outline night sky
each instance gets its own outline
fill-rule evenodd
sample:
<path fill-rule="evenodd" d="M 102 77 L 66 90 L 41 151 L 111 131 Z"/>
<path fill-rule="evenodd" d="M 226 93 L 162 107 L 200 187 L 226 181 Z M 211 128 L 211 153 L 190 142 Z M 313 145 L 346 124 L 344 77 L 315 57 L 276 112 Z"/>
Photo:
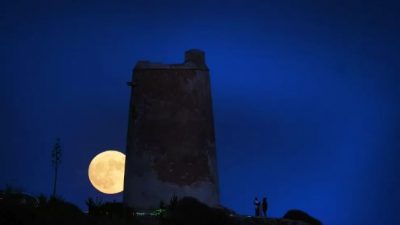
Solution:
<path fill-rule="evenodd" d="M 59 195 L 86 210 L 84 203 L 88 196 L 120 201 L 122 195 L 107 197 L 93 189 L 87 177 L 87 168 L 92 157 L 106 149 L 125 150 L 130 89 L 125 83 L 131 79 L 131 70 L 139 59 L 168 63 L 182 63 L 185 49 L 198 48 L 206 51 L 206 61 L 210 69 L 216 134 L 220 189 L 222 204 L 242 214 L 253 214 L 253 196 L 268 196 L 271 216 L 280 217 L 290 208 L 302 209 L 329 225 L 382 224 L 400 224 L 398 209 L 400 202 L 400 74 L 400 5 L 387 1 L 221 1 L 122 1 L 94 1 L 50 0 L 44 1 L 2 0 L 0 7 L 0 189 L 7 184 L 18 187 L 31 194 L 51 194 L 52 186 L 51 150 L 57 137 L 61 138 L 63 154 L 59 177 Z"/>

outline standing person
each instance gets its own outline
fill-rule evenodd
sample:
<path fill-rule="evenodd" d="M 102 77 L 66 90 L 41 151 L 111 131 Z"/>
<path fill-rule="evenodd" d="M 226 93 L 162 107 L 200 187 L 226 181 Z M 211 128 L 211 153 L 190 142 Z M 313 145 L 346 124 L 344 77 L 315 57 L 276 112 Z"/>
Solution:
<path fill-rule="evenodd" d="M 267 217 L 267 213 L 266 215 L 268 207 L 267 199 L 268 198 L 264 197 L 262 203 L 262 209 L 264 217 Z"/>
<path fill-rule="evenodd" d="M 259 202 L 257 197 L 256 196 L 254 200 L 255 212 L 255 216 L 260 216 L 260 202 Z"/>

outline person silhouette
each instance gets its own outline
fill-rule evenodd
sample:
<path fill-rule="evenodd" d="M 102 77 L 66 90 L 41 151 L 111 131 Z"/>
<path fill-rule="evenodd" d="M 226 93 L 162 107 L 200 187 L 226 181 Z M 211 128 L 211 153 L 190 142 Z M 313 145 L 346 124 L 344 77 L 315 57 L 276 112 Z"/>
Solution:
<path fill-rule="evenodd" d="M 267 212 L 268 206 L 267 199 L 265 196 L 262 201 L 262 209 L 264 217 L 267 217 Z"/>
<path fill-rule="evenodd" d="M 254 200 L 255 212 L 255 216 L 260 216 L 260 202 L 259 202 L 257 197 L 256 196 Z"/>

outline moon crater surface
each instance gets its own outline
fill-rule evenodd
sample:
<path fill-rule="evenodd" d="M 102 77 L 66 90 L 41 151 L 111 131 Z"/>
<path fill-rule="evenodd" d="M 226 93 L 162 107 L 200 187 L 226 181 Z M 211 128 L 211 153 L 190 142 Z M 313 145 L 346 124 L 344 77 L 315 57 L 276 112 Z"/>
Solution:
<path fill-rule="evenodd" d="M 123 190 L 125 167 L 125 155 L 119 151 L 111 150 L 107 150 L 95 156 L 90 163 L 89 167 L 88 172 L 89 179 L 92 185 L 99 191 L 106 194 L 114 194 L 122 192 Z"/>

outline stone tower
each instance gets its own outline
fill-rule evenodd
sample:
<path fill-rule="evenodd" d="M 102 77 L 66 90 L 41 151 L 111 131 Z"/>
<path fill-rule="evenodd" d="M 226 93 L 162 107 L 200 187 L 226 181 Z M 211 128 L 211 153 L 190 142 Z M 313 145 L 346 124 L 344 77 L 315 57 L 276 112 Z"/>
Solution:
<path fill-rule="evenodd" d="M 167 204 L 174 194 L 178 197 L 191 196 L 209 205 L 219 205 L 219 198 L 215 141 L 209 71 L 205 61 L 204 52 L 199 50 L 190 50 L 185 53 L 185 61 L 181 64 L 165 64 L 151 63 L 147 61 L 139 61 L 133 70 L 132 81 L 128 83 L 132 88 L 130 106 L 127 140 L 125 177 L 124 186 L 124 203 L 137 209 L 159 208 L 160 200 Z"/>

